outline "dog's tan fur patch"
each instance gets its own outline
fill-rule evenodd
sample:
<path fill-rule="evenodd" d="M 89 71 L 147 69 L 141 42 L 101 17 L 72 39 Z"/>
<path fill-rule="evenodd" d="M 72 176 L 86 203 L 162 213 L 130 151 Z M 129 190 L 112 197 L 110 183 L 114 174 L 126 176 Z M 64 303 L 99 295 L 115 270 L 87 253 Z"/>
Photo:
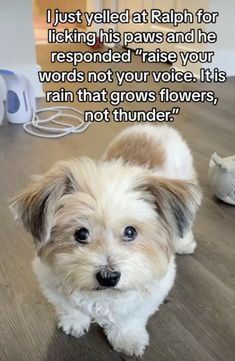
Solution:
<path fill-rule="evenodd" d="M 108 147 L 104 155 L 104 160 L 110 161 L 111 160 L 121 158 L 125 162 L 136 165 L 143 166 L 151 168 L 158 168 L 163 166 L 165 159 L 165 154 L 164 149 L 161 143 L 152 137 L 147 133 L 134 132 L 128 133 L 121 134 L 121 135 L 114 139 Z"/>

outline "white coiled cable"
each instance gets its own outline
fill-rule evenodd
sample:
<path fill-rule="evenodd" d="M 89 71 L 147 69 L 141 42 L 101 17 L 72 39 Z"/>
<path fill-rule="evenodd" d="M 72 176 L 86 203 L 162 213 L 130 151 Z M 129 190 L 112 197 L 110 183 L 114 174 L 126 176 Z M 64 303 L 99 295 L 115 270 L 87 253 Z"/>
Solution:
<path fill-rule="evenodd" d="M 84 121 L 84 112 L 72 107 L 64 106 L 58 106 L 56 107 L 43 108 L 33 112 L 31 121 L 24 124 L 23 125 L 24 130 L 28 133 L 35 136 L 43 138 L 60 138 L 70 134 L 81 133 L 85 131 L 92 123 Z M 80 123 L 77 125 L 70 124 L 57 120 L 59 118 L 63 118 L 65 117 L 75 119 Z M 40 119 L 38 114 L 42 113 L 44 112 L 53 112 L 54 114 L 49 117 L 44 119 Z M 63 110 L 70 110 L 77 114 L 77 115 L 69 113 L 64 113 Z M 50 123 L 61 127 L 48 126 Z M 47 134 L 49 133 L 56 133 L 54 134 Z M 39 130 L 40 132 L 36 131 Z"/>

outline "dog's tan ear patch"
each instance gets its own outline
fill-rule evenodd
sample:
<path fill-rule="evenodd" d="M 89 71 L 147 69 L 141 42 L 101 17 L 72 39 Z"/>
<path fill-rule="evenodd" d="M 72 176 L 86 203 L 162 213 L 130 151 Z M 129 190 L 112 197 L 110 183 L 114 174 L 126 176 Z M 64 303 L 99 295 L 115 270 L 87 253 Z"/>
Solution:
<path fill-rule="evenodd" d="M 72 162 L 60 162 L 55 165 L 56 166 L 43 176 L 38 176 L 33 178 L 32 182 L 27 189 L 10 201 L 10 208 L 14 215 L 16 220 L 22 222 L 27 231 L 31 232 L 36 241 L 44 241 L 48 240 L 53 217 L 58 200 L 65 194 L 70 193 L 77 187 L 72 171 Z"/>
<path fill-rule="evenodd" d="M 185 232 L 191 228 L 197 210 L 201 202 L 201 191 L 199 186 L 196 181 L 173 179 L 169 179 L 152 176 L 147 176 L 142 182 L 142 188 L 149 201 L 153 202 L 156 205 L 157 211 L 167 225 L 170 230 L 182 237 L 184 236 Z"/>

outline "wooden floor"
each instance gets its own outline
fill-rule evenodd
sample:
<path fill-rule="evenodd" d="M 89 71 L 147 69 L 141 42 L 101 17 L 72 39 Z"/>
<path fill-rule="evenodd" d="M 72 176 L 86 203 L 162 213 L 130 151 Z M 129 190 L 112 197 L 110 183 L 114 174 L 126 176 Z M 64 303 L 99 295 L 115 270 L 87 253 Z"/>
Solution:
<path fill-rule="evenodd" d="M 195 104 L 184 105 L 174 125 L 181 131 L 192 149 L 204 194 L 204 199 L 195 226 L 195 232 L 198 243 L 198 247 L 194 255 L 177 257 L 178 273 L 176 283 L 168 299 L 151 319 L 148 325 L 151 341 L 142 360 L 151 361 L 231 361 L 235 359 L 235 207 L 225 205 L 214 198 L 208 186 L 207 173 L 209 158 L 215 150 L 224 157 L 235 153 L 235 79 L 230 79 L 227 84 L 212 85 L 221 99 L 216 108 L 207 104 Z M 21 190 L 25 186 L 30 175 L 46 171 L 55 161 L 81 155 L 99 157 L 109 142 L 125 125 L 112 122 L 106 124 L 94 124 L 84 134 L 71 136 L 58 140 L 44 140 L 30 136 L 24 132 L 21 126 L 3 125 L 0 129 L 0 361 L 89 361 L 132 360 L 112 351 L 99 326 L 93 325 L 88 335 L 79 339 L 67 337 L 55 328 L 55 316 L 52 308 L 40 293 L 31 269 L 31 262 L 33 255 L 33 243 L 30 236 L 15 224 L 7 207 L 9 197 Z M 48 70 L 49 47 L 42 46 L 37 49 L 39 64 Z M 129 84 L 125 89 L 145 89 L 158 86 L 152 84 L 142 85 Z M 130 104 L 125 108 L 134 109 L 141 108 L 148 109 L 153 105 L 143 104 Z M 82 109 L 97 109 L 103 105 L 74 104 Z M 125 67 L 138 70 L 146 68 L 135 58 L 134 65 Z M 97 68 L 107 70 L 110 66 L 97 65 Z M 79 69 L 88 70 L 90 65 L 81 65 Z M 123 69 L 122 65 L 112 65 L 113 69 Z M 147 66 L 153 70 L 159 69 L 159 65 Z M 49 84 L 46 89 L 57 88 Z M 186 88 L 175 84 L 174 88 Z M 57 68 L 66 69 L 64 65 Z M 94 88 L 94 84 L 87 87 Z"/>

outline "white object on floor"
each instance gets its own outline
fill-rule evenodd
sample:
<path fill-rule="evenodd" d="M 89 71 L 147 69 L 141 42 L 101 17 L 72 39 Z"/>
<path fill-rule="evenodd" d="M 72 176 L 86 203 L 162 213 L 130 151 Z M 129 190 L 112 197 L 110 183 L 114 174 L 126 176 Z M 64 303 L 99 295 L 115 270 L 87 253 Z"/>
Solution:
<path fill-rule="evenodd" d="M 21 124 L 27 122 L 31 119 L 32 114 L 36 108 L 36 104 L 35 95 L 31 84 L 29 80 L 25 76 L 15 73 L 10 70 L 6 69 L 0 69 L 0 76 L 4 79 L 6 87 L 6 117 L 9 122 L 15 124 Z"/>
<path fill-rule="evenodd" d="M 5 110 L 4 103 L 4 97 L 2 93 L 1 92 L 1 88 L 0 90 L 0 125 L 1 125 L 4 119 Z"/>
<path fill-rule="evenodd" d="M 69 134 L 82 133 L 93 123 L 89 122 L 84 122 L 83 115 L 84 117 L 84 112 L 72 107 L 64 106 L 57 106 L 55 107 L 44 108 L 38 110 L 32 114 L 32 120 L 24 124 L 23 125 L 24 130 L 30 134 L 38 137 L 45 138 L 60 138 L 65 136 Z M 57 119 L 63 117 L 75 119 L 79 122 L 77 125 L 62 122 Z M 53 115 L 47 118 L 43 119 L 39 118 L 38 113 L 49 112 L 55 113 Z M 65 114 L 62 110 L 69 110 L 77 114 L 77 115 L 72 114 L 67 112 Z M 57 127 L 49 126 L 50 124 L 57 125 Z M 49 134 L 53 132 L 55 134 Z"/>
<path fill-rule="evenodd" d="M 235 205 L 235 155 L 230 157 L 222 158 L 215 152 L 211 157 L 208 174 L 209 179 L 209 183 L 213 191 L 218 198 L 227 203 L 231 205 Z"/>

